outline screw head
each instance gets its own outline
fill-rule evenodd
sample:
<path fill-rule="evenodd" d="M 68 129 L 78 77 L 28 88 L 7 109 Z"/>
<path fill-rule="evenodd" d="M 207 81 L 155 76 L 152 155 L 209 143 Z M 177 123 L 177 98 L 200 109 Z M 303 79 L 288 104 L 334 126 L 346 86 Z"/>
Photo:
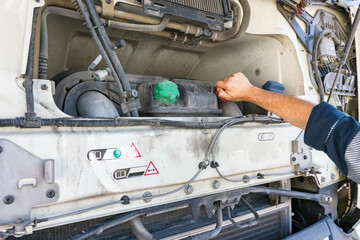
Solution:
<path fill-rule="evenodd" d="M 46 194 L 46 195 L 48 198 L 52 198 L 56 195 L 55 191 L 51 189 L 52 190 L 49 190 Z"/>
<path fill-rule="evenodd" d="M 194 190 L 192 186 L 191 185 L 187 185 L 184 190 L 185 190 L 186 195 L 187 194 L 191 194 L 193 191 Z"/>
<path fill-rule="evenodd" d="M 9 196 L 5 196 L 3 200 L 4 203 L 8 205 L 13 203 L 14 201 L 14 197 L 11 195 L 7 195 Z"/>
<path fill-rule="evenodd" d="M 243 178 L 243 182 L 246 183 L 250 182 L 250 177 L 246 175 L 244 175 Z"/>
<path fill-rule="evenodd" d="M 41 87 L 42 90 L 47 90 L 48 88 L 49 87 L 45 84 L 42 84 Z"/>
<path fill-rule="evenodd" d="M 295 161 L 297 160 L 296 157 L 291 157 L 293 158 L 290 160 Z"/>
<path fill-rule="evenodd" d="M 212 187 L 215 189 L 218 189 L 220 186 L 220 182 L 218 180 L 214 180 L 212 183 Z"/>
<path fill-rule="evenodd" d="M 143 196 L 144 199 L 142 200 L 145 202 L 151 202 L 152 198 L 152 196 L 151 192 L 148 191 L 144 193 Z"/>
<path fill-rule="evenodd" d="M 305 155 L 303 157 L 305 161 L 308 157 L 306 156 L 308 155 Z"/>

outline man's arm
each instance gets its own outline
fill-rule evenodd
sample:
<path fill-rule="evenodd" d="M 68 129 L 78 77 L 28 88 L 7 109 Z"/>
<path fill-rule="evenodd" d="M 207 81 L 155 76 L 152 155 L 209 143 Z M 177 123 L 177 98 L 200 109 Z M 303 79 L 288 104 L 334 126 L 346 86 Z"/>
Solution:
<path fill-rule="evenodd" d="M 231 76 L 223 80 L 225 81 L 217 81 L 217 87 L 218 96 L 223 99 L 231 101 L 247 101 L 255 104 L 274 113 L 292 124 L 300 128 L 305 129 L 308 120 L 314 105 L 308 102 L 292 97 L 285 95 L 264 90 L 256 87 L 251 84 L 244 74 L 240 73 L 236 73 Z"/>
<path fill-rule="evenodd" d="M 221 81 L 217 82 L 217 91 L 220 98 L 232 101 L 246 101 L 254 103 L 278 115 L 289 122 L 305 130 L 305 134 L 304 139 L 306 144 L 318 150 L 324 151 L 336 165 L 343 174 L 359 184 L 360 182 L 360 125 L 355 119 L 339 111 L 329 104 L 323 102 L 315 106 L 305 101 L 284 95 L 271 92 L 254 87 L 242 73 L 237 73 Z"/>

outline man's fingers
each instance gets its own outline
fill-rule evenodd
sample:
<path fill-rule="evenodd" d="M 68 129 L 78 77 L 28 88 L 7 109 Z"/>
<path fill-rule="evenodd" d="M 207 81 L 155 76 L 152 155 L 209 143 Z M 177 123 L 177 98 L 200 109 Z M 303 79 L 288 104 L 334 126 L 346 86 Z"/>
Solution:
<path fill-rule="evenodd" d="M 217 91 L 217 95 L 218 93 L 219 98 L 222 98 L 226 100 L 230 100 L 230 98 L 231 96 L 225 92 L 222 88 L 218 88 Z"/>
<path fill-rule="evenodd" d="M 227 83 L 223 81 L 219 81 L 216 83 L 217 87 L 224 89 L 228 88 L 227 87 Z"/>

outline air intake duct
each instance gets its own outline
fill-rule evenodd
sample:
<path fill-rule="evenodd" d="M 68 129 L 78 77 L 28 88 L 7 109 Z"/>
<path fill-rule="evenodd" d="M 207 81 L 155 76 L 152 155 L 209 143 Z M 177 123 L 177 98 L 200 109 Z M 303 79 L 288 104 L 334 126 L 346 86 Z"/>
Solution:
<path fill-rule="evenodd" d="M 165 14 L 169 14 L 172 15 L 205 23 L 210 27 L 208 28 L 219 31 L 224 31 L 224 22 L 228 21 L 232 19 L 232 14 L 230 6 L 230 0 L 143 0 L 144 12 L 148 14 L 156 16 L 161 17 Z"/>

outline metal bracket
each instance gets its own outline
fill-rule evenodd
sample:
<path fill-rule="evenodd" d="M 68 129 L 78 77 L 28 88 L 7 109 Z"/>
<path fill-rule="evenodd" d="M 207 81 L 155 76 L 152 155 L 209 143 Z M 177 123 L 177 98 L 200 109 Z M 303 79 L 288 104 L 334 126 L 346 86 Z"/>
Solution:
<path fill-rule="evenodd" d="M 315 26 L 311 23 L 313 23 L 313 18 L 310 14 L 305 11 L 302 15 L 298 15 L 295 13 L 289 12 L 285 10 L 282 3 L 278 1 L 277 4 L 277 8 L 291 26 L 306 48 L 310 53 L 312 53 L 315 39 Z M 306 27 L 306 32 L 304 32 L 299 24 L 296 19 L 297 18 L 301 20 L 305 23 Z"/>
<path fill-rule="evenodd" d="M 356 96 L 355 91 L 355 76 L 351 75 L 348 76 L 340 73 L 335 85 L 334 90 L 332 94 L 336 95 L 349 96 Z M 330 72 L 325 76 L 324 81 L 325 93 L 329 95 L 336 76 L 336 73 L 332 72 Z"/>
<path fill-rule="evenodd" d="M 129 101 L 125 103 L 123 103 L 121 104 L 121 108 L 124 114 L 128 113 L 129 112 L 137 111 L 141 108 L 141 104 L 139 100 L 140 99 L 136 99 Z"/>
<path fill-rule="evenodd" d="M 57 201 L 59 197 L 59 188 L 58 184 L 54 183 L 54 160 L 50 159 L 40 159 L 7 139 L 0 139 L 0 180 L 1 184 L 0 193 L 0 225 L 4 225 L 25 226 L 31 222 L 31 209 L 36 205 L 52 203 Z"/>
<path fill-rule="evenodd" d="M 292 141 L 292 149 L 293 153 L 290 157 L 290 161 L 292 165 L 299 165 L 299 169 L 296 170 L 303 170 L 310 169 L 312 164 L 312 159 L 311 148 L 304 143 L 304 131 L 302 130 L 296 139 Z"/>
<path fill-rule="evenodd" d="M 101 16 L 105 18 L 113 18 L 114 16 L 114 12 L 115 2 L 117 1 L 113 0 L 101 0 L 102 4 L 102 9 Z"/>

